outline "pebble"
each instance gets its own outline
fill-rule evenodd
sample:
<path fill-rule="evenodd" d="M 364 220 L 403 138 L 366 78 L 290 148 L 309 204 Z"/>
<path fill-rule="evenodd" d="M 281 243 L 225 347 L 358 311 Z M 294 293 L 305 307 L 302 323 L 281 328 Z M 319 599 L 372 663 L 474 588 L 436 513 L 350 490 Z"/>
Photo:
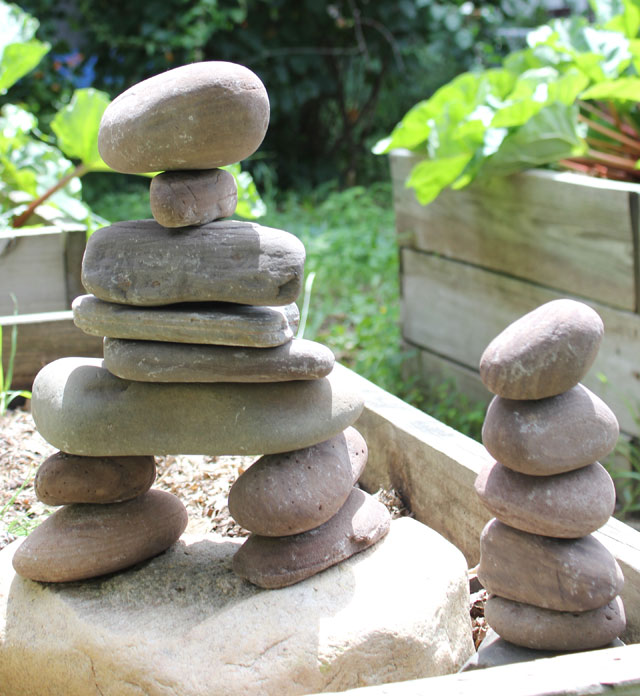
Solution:
<path fill-rule="evenodd" d="M 57 452 L 46 459 L 38 469 L 34 485 L 37 498 L 43 503 L 54 506 L 78 503 L 106 504 L 120 502 L 134 498 L 146 492 L 154 482 L 156 475 L 155 459 L 151 456 L 129 457 L 90 457 L 73 455 L 62 452 Z"/>
<path fill-rule="evenodd" d="M 140 306 L 155 306 L 187 302 L 228 302 L 252 305 L 286 305 L 294 302 L 300 293 L 305 259 L 305 249 L 301 241 L 291 233 L 248 222 L 229 220 L 218 221 L 195 227 L 168 229 L 152 219 L 120 222 L 93 232 L 87 243 L 82 265 L 82 283 L 88 292 L 105 301 Z"/>
<path fill-rule="evenodd" d="M 482 355 L 480 363 L 480 376 L 486 387 L 495 394 L 507 399 L 539 399 L 561 394 L 576 385 L 588 371 L 594 361 L 604 333 L 603 322 L 595 311 L 583 303 L 567 299 L 559 299 L 544 304 L 511 324 L 491 342 Z"/>
<path fill-rule="evenodd" d="M 494 396 L 487 411 L 482 431 L 482 439 L 485 447 L 495 459 L 505 466 L 521 473 L 537 476 L 553 475 L 589 465 L 608 455 L 615 447 L 619 433 L 618 423 L 611 409 L 598 397 L 582 385 L 578 385 L 563 394 L 538 401 L 518 401 Z"/>
<path fill-rule="evenodd" d="M 322 525 L 304 533 L 282 537 L 250 536 L 233 558 L 232 567 L 239 576 L 258 586 L 271 589 L 292 585 L 344 560 L 374 544 L 389 531 L 390 516 L 386 507 L 360 489 L 353 488 L 346 502 L 336 515 Z"/>
<path fill-rule="evenodd" d="M 229 495 L 229 511 L 238 524 L 256 534 L 271 537 L 297 534 L 318 527 L 335 515 L 345 502 L 364 468 L 367 458 L 367 447 L 363 437 L 353 428 L 348 428 L 345 432 L 314 446 L 291 452 L 263 456 L 252 465 L 234 482 Z"/>
<path fill-rule="evenodd" d="M 110 505 L 71 505 L 60 508 L 41 523 L 20 546 L 13 557 L 13 568 L 22 577 L 43 582 L 68 582 L 88 579 L 121 570 L 157 555 L 177 541 L 187 525 L 187 511 L 179 499 L 171 493 L 153 489 L 132 500 Z"/>
<path fill-rule="evenodd" d="M 620 597 L 616 597 L 603 606 L 589 611 L 577 612 L 554 611 L 510 600 L 497 596 L 490 596 L 485 606 L 485 617 L 488 624 L 504 639 L 512 643 L 531 649 L 561 651 L 591 650 L 608 645 L 625 630 L 626 624 L 624 607 Z"/>
<path fill-rule="evenodd" d="M 167 71 L 136 84 L 117 97 L 106 109 L 101 120 L 98 137 L 98 149 L 105 162 L 116 171 L 127 173 L 141 173 L 167 170 L 210 169 L 238 162 L 250 156 L 260 145 L 265 135 L 269 119 L 269 103 L 267 93 L 260 79 L 246 67 L 232 63 L 212 61 L 190 64 Z"/>
<path fill-rule="evenodd" d="M 237 187 L 234 176 L 225 170 L 212 169 L 201 171 L 174 171 L 158 174 L 152 180 L 150 186 L 150 206 L 153 217 L 161 225 L 168 228 L 176 228 L 195 225 L 202 225 L 234 214 L 237 203 Z"/>
<path fill-rule="evenodd" d="M 557 611 L 586 611 L 604 606 L 621 592 L 624 582 L 621 570 L 612 554 L 591 535 L 578 539 L 558 539 L 522 532 L 493 519 L 483 529 L 480 540 L 481 559 L 478 569 L 478 578 L 487 592 L 519 602 Z"/>
<path fill-rule="evenodd" d="M 552 476 L 531 476 L 515 472 L 497 462 L 486 464 L 480 472 L 475 483 L 475 490 L 484 504 L 497 519 L 510 526 L 529 533 L 553 537 L 576 538 L 587 535 L 603 526 L 613 513 L 615 505 L 615 489 L 611 477 L 602 465 L 597 463 L 572 471 Z"/>
<path fill-rule="evenodd" d="M 150 341 L 140 341 L 106 338 L 104 342 L 104 366 L 115 375 L 127 380 L 157 382 L 249 382 L 254 383 L 317 379 L 329 375 L 335 362 L 334 354 L 327 346 L 305 339 L 294 339 L 280 346 L 269 348 L 249 348 Z"/>
<path fill-rule="evenodd" d="M 317 380 L 262 384 L 166 384 L 134 382 L 117 378 L 102 366 L 102 360 L 89 358 L 62 358 L 47 365 L 37 375 L 33 385 L 32 414 L 39 433 L 53 446 L 66 452 L 91 456 L 111 456 L 160 454 L 245 455 L 285 452 L 310 446 L 338 434 L 356 421 L 364 407 L 362 397 L 333 375 Z"/>
<path fill-rule="evenodd" d="M 90 294 L 76 297 L 72 304 L 74 323 L 87 334 L 114 338 L 178 343 L 207 344 L 261 348 L 268 348 L 286 344 L 293 338 L 299 322 L 299 311 L 295 303 L 282 307 L 257 307 L 224 303 L 194 303 L 153 308 L 146 307 L 142 308 L 102 301 Z"/>

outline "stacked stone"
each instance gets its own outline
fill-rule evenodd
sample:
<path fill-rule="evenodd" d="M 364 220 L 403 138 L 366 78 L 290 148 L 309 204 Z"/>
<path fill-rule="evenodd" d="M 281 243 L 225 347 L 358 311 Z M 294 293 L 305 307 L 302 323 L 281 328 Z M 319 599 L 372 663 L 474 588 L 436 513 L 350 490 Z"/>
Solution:
<path fill-rule="evenodd" d="M 249 69 L 230 63 L 209 62 L 185 66 L 144 81 L 119 96 L 104 112 L 98 140 L 101 156 L 114 169 L 127 173 L 162 171 L 151 180 L 150 197 L 153 220 L 120 222 L 95 232 L 87 244 L 81 273 L 88 293 L 73 303 L 74 322 L 87 333 L 104 336 L 104 361 L 70 358 L 47 365 L 34 380 L 32 411 L 39 433 L 62 451 L 40 469 L 37 486 L 41 499 L 51 504 L 82 503 L 56 512 L 24 542 L 14 557 L 14 567 L 22 576 L 45 581 L 77 580 L 118 570 L 160 552 L 176 541 L 186 526 L 186 510 L 173 495 L 147 490 L 155 476 L 154 454 L 265 455 L 237 480 L 229 503 L 237 519 L 254 533 L 239 551 L 233 564 L 238 574 L 263 587 L 280 587 L 301 580 L 373 544 L 389 530 L 389 515 L 384 506 L 354 487 L 367 459 L 366 443 L 352 426 L 363 408 L 362 399 L 332 377 L 334 356 L 326 346 L 294 337 L 299 317 L 295 301 L 301 289 L 305 256 L 303 244 L 291 234 L 248 222 L 221 220 L 235 212 L 237 192 L 234 178 L 221 168 L 253 154 L 265 136 L 269 115 L 269 101 L 261 81 Z M 79 491 L 73 500 L 59 492 L 64 489 Z M 109 480 L 110 494 L 102 494 L 102 480 Z M 120 554 L 117 547 L 129 544 L 133 552 Z M 163 543 L 146 544 L 161 533 Z M 123 500 L 146 501 L 147 507 Z"/>
<path fill-rule="evenodd" d="M 480 373 L 485 386 L 496 395 L 488 408 L 482 434 L 485 447 L 497 461 L 483 468 L 476 480 L 476 491 L 494 517 L 481 534 L 481 558 L 477 576 L 490 595 L 484 612 L 487 622 L 505 641 L 528 648 L 559 651 L 591 649 L 607 645 L 625 629 L 625 613 L 620 597 L 624 579 L 614 556 L 591 534 L 606 522 L 614 510 L 615 494 L 612 479 L 597 460 L 612 452 L 619 433 L 616 417 L 599 398 L 579 383 L 595 359 L 604 332 L 599 315 L 586 305 L 570 300 L 558 300 L 545 304 L 512 324 L 491 342 L 481 358 Z"/>

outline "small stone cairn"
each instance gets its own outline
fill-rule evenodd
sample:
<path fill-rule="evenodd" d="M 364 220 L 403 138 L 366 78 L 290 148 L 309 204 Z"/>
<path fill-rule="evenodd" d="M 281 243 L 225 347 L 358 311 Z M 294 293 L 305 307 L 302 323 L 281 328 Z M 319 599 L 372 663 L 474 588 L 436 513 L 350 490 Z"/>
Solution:
<path fill-rule="evenodd" d="M 528 648 L 557 651 L 594 649 L 611 643 L 625 628 L 624 608 L 619 595 L 623 586 L 623 574 L 611 553 L 592 535 L 613 513 L 616 493 L 610 476 L 597 460 L 613 451 L 619 432 L 617 420 L 605 403 L 579 383 L 595 359 L 605 329 L 596 311 L 581 303 L 564 299 L 547 303 L 511 324 L 489 344 L 480 361 L 480 375 L 486 387 L 496 395 L 488 408 L 482 434 L 485 447 L 497 461 L 484 467 L 474 484 L 478 495 L 494 516 L 481 533 L 481 558 L 477 577 L 490 595 L 484 612 L 487 622 L 505 641 Z"/>
<path fill-rule="evenodd" d="M 157 473 L 153 454 L 264 455 L 241 475 L 230 491 L 229 507 L 236 520 L 253 533 L 233 558 L 234 571 L 253 583 L 266 588 L 289 586 L 375 544 L 389 529 L 390 518 L 386 508 L 355 486 L 367 461 L 367 445 L 352 426 L 363 408 L 362 399 L 332 375 L 334 356 L 326 346 L 294 337 L 300 315 L 294 302 L 301 290 L 305 251 L 300 241 L 289 233 L 246 222 L 221 219 L 234 213 L 238 195 L 234 178 L 220 167 L 242 160 L 259 148 L 270 118 L 267 92 L 257 76 L 242 66 L 220 61 L 183 66 L 146 80 L 123 93 L 105 110 L 97 142 L 102 157 L 112 168 L 125 173 L 161 172 L 151 180 L 150 199 L 154 220 L 119 222 L 92 234 L 83 261 L 83 283 L 90 294 L 75 299 L 74 322 L 87 333 L 104 336 L 104 360 L 68 358 L 49 363 L 35 378 L 31 410 L 38 430 L 47 441 L 61 450 L 43 463 L 36 477 L 36 496 L 49 505 L 62 505 L 25 540 L 14 556 L 14 569 L 25 578 L 48 582 L 76 581 L 121 570 L 168 549 L 187 527 L 187 512 L 176 496 L 150 488 Z"/>

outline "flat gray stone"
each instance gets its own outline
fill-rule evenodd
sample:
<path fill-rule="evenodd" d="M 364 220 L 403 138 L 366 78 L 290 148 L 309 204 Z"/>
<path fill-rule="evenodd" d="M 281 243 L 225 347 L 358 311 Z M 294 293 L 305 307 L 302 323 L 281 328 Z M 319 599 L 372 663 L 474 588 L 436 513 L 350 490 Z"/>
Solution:
<path fill-rule="evenodd" d="M 218 221 L 195 227 L 168 229 L 152 220 L 119 222 L 94 232 L 88 240 L 82 264 L 82 283 L 88 292 L 105 301 L 140 306 L 156 306 L 186 302 L 228 302 L 252 305 L 288 305 L 300 294 L 306 253 L 302 242 L 290 233 L 249 222 L 235 221 Z"/>
<path fill-rule="evenodd" d="M 254 383 L 317 379 L 328 375 L 334 367 L 335 358 L 331 350 L 324 345 L 304 339 L 294 339 L 280 346 L 269 348 L 255 348 L 125 340 L 106 338 L 104 342 L 104 365 L 113 374 L 122 378 L 137 381 L 162 382 L 247 382 Z"/>
<path fill-rule="evenodd" d="M 39 433 L 54 446 L 66 452 L 94 456 L 112 456 L 158 454 L 266 454 L 303 448 L 330 438 L 354 423 L 362 411 L 364 401 L 331 375 L 318 380 L 263 384 L 161 384 L 126 381 L 114 376 L 104 368 L 100 359 L 82 358 L 63 358 L 48 364 L 38 374 L 33 384 L 32 413 Z"/>
<path fill-rule="evenodd" d="M 173 228 L 205 224 L 234 214 L 237 203 L 237 187 L 235 179 L 228 171 L 220 169 L 211 169 L 200 171 L 175 171 L 158 174 L 152 180 L 150 186 L 150 206 L 153 217 L 162 227 Z"/>
<path fill-rule="evenodd" d="M 45 695 L 84 696 L 97 693 L 106 696 L 212 696 L 291 696 L 454 673 L 473 651 L 469 622 L 466 565 L 461 553 L 441 536 L 416 521 L 405 518 L 393 522 L 388 536 L 372 548 L 300 584 L 274 592 L 264 591 L 237 577 L 231 570 L 231 558 L 240 544 L 239 540 L 212 535 L 183 538 L 163 555 L 114 576 L 70 585 L 40 585 L 18 577 L 10 562 L 20 543 L 15 542 L 0 552 L 0 683 L 7 696 Z"/>
<path fill-rule="evenodd" d="M 98 149 L 103 159 L 112 168 L 123 173 L 140 173 L 166 170 L 209 169 L 238 162 L 254 153 L 264 137 L 269 122 L 269 103 L 267 93 L 260 79 L 246 67 L 228 62 L 211 61 L 190 64 L 167 71 L 136 84 L 117 97 L 103 113 L 98 136 Z"/>
<path fill-rule="evenodd" d="M 151 308 L 136 307 L 102 301 L 90 294 L 76 297 L 72 304 L 74 323 L 87 334 L 115 338 L 150 341 L 263 348 L 270 348 L 288 343 L 293 337 L 298 325 L 299 311 L 295 303 L 282 307 L 261 307 L 216 303 L 194 303 Z"/>

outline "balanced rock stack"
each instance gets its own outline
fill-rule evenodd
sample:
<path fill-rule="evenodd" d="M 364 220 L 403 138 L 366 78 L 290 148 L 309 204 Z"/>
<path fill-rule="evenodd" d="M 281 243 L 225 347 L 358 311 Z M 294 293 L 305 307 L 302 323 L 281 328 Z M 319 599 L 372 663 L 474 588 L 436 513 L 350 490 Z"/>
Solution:
<path fill-rule="evenodd" d="M 292 234 L 247 222 L 219 220 L 234 213 L 237 197 L 234 178 L 219 168 L 249 156 L 260 144 L 268 126 L 269 104 L 265 88 L 254 73 L 234 63 L 206 62 L 177 68 L 140 83 L 119 96 L 106 110 L 99 131 L 99 153 L 112 168 L 125 173 L 163 172 L 151 179 L 152 220 L 121 222 L 99 230 L 89 240 L 83 262 L 83 283 L 90 294 L 77 298 L 73 306 L 75 323 L 87 333 L 104 336 L 104 360 L 68 358 L 49 364 L 36 376 L 31 407 L 39 433 L 62 452 L 42 467 L 37 487 L 41 499 L 52 504 L 75 503 L 53 514 L 22 545 L 14 556 L 14 569 L 24 577 L 46 581 L 77 580 L 118 570 L 161 552 L 177 540 L 187 524 L 184 507 L 173 495 L 148 491 L 155 471 L 154 454 L 265 455 L 236 482 L 229 504 L 238 520 L 254 533 L 239 551 L 233 565 L 237 573 L 263 587 L 279 587 L 297 582 L 373 544 L 388 531 L 390 519 L 385 507 L 354 486 L 367 460 L 366 443 L 351 426 L 362 412 L 362 400 L 332 376 L 334 354 L 321 344 L 294 338 L 299 315 L 295 302 L 302 285 L 305 249 Z M 96 492 L 108 478 L 110 494 Z M 74 496 L 59 493 L 73 488 Z"/>
<path fill-rule="evenodd" d="M 505 641 L 528 648 L 559 651 L 591 649 L 607 645 L 625 629 L 625 615 L 620 596 L 624 578 L 612 554 L 591 534 L 607 521 L 614 509 L 615 495 L 612 479 L 597 460 L 614 450 L 619 431 L 616 417 L 599 398 L 579 383 L 595 359 L 604 332 L 599 315 L 586 305 L 570 300 L 557 300 L 545 304 L 512 324 L 491 342 L 481 358 L 480 373 L 485 386 L 496 395 L 488 408 L 483 430 L 483 444 L 497 462 L 486 466 L 476 479 L 476 492 L 494 516 L 481 534 L 481 558 L 477 576 L 490 595 L 484 612 L 488 623 Z"/>

